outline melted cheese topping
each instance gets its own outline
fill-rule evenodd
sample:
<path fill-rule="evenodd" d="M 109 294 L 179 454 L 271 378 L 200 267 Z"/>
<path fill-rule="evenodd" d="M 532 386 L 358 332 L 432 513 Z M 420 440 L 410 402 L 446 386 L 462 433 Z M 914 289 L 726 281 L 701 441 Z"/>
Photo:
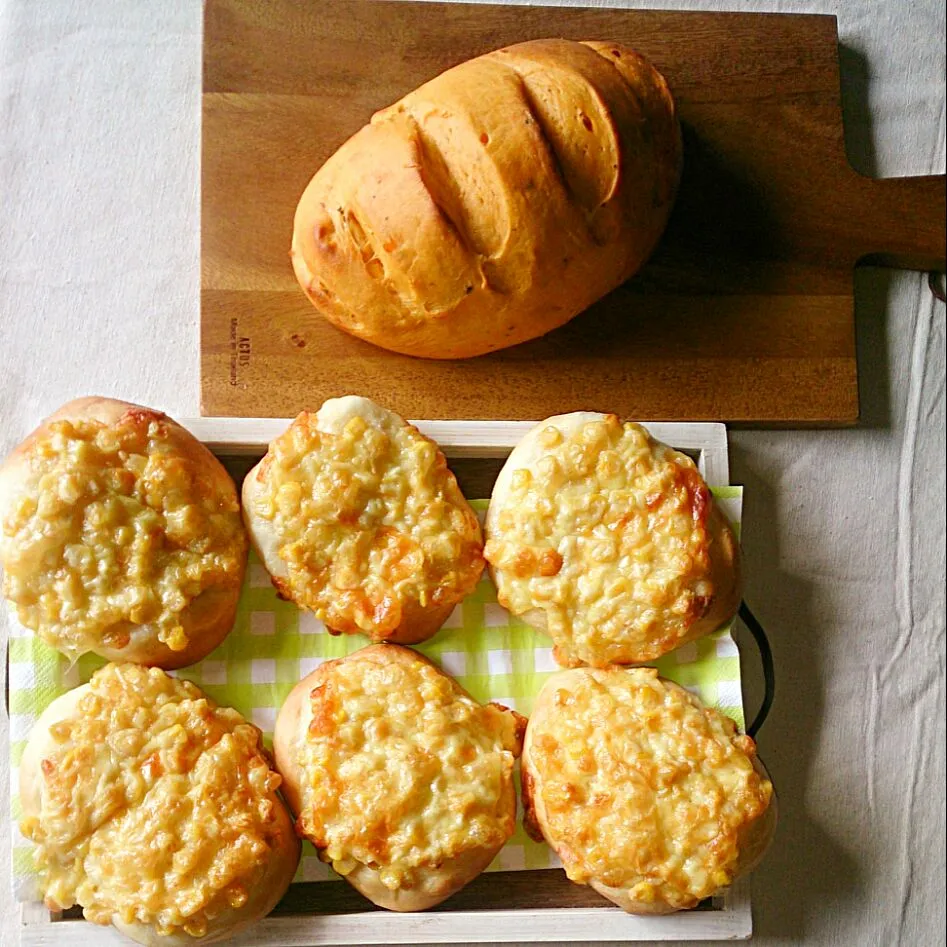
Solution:
<path fill-rule="evenodd" d="M 166 437 L 167 420 L 151 412 L 129 412 L 115 427 L 95 422 L 56 421 L 29 450 L 28 476 L 4 512 L 0 552 L 5 572 L 4 595 L 14 604 L 20 621 L 57 649 L 73 657 L 102 646 L 125 647 L 135 626 L 151 625 L 170 650 L 183 650 L 189 642 L 180 615 L 202 592 L 238 586 L 246 557 L 246 539 L 234 490 L 223 496 Z"/>
<path fill-rule="evenodd" d="M 493 501 L 500 509 L 491 509 L 485 557 L 494 568 L 500 603 L 518 616 L 539 610 L 545 617 L 545 629 L 557 644 L 557 658 L 563 665 L 625 663 L 651 660 L 677 647 L 695 621 L 709 610 L 713 595 L 707 524 L 712 499 L 692 460 L 650 438 L 644 428 L 611 415 L 585 424 L 572 437 L 549 425 L 539 434 L 539 459 L 513 472 L 508 493 Z"/>
<path fill-rule="evenodd" d="M 274 441 L 260 468 L 264 490 L 252 503 L 252 514 L 264 519 L 277 536 L 279 559 L 286 565 L 287 577 L 273 581 L 285 596 L 311 610 L 334 631 L 366 633 L 383 640 L 397 629 L 409 602 L 423 607 L 454 604 L 474 589 L 483 568 L 481 532 L 476 516 L 462 495 L 436 444 L 405 423 L 387 433 L 361 417 L 353 417 L 338 435 L 318 431 L 316 415 L 302 413 L 282 436 Z"/>
<path fill-rule="evenodd" d="M 427 663 L 380 662 L 350 657 L 333 666 L 330 674 L 311 694 L 312 717 L 305 741 L 300 747 L 300 764 L 304 776 L 301 828 L 338 873 L 347 874 L 360 864 L 379 870 L 381 882 L 391 889 L 415 886 L 417 869 L 436 867 L 469 851 L 502 845 L 513 833 L 515 818 L 514 761 L 520 750 L 517 717 L 495 706 L 482 706 L 461 692 L 455 682 Z"/>
<path fill-rule="evenodd" d="M 573 678 L 564 686 L 551 677 L 540 699 L 542 710 L 531 719 L 529 758 L 534 790 L 541 797 L 544 834 L 560 855 L 569 879 L 582 884 L 594 880 L 611 887 L 625 889 L 637 900 L 650 903 L 660 900 L 676 908 L 690 908 L 733 880 L 740 854 L 739 843 L 748 826 L 761 817 L 771 803 L 772 785 L 754 770 L 755 745 L 749 737 L 739 735 L 733 721 L 714 710 L 704 708 L 690 694 L 659 679 L 654 668 L 586 670 L 568 672 Z"/>
<path fill-rule="evenodd" d="M 260 746 L 260 732 L 232 709 L 214 706 L 193 684 L 173 679 L 158 669 L 109 664 L 94 675 L 74 717 L 49 728 L 57 747 L 43 762 L 42 813 L 21 823 L 22 833 L 36 843 L 36 863 L 44 873 L 47 904 L 54 910 L 81 903 L 87 920 L 108 925 L 116 914 L 125 922 L 151 924 L 163 935 L 181 930 L 197 938 L 205 934 L 208 922 L 229 908 L 240 908 L 263 874 L 280 837 L 275 808 L 282 804 L 276 794 L 281 778 L 271 770 Z"/>

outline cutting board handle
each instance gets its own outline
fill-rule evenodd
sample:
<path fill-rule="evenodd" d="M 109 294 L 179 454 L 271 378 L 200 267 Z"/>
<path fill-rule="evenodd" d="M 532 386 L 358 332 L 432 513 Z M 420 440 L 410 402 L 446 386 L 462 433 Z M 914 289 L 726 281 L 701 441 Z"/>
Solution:
<path fill-rule="evenodd" d="M 845 201 L 842 209 L 845 219 L 838 222 L 853 249 L 856 262 L 914 270 L 945 272 L 947 263 L 947 177 L 938 175 L 873 179 L 862 176 L 852 171 L 850 200 Z"/>

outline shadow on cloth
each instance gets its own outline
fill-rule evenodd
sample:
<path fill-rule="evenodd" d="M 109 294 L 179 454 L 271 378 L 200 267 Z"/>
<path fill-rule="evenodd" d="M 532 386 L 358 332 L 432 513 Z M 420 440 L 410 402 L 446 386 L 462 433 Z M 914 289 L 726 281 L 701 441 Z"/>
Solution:
<path fill-rule="evenodd" d="M 832 633 L 833 623 L 822 602 L 816 610 L 811 585 L 802 577 L 781 571 L 778 527 L 779 513 L 775 493 L 750 466 L 744 453 L 731 444 L 732 481 L 745 486 L 744 516 L 745 530 L 741 538 L 745 561 L 754 565 L 747 570 L 746 600 L 767 632 L 775 660 L 776 700 L 757 738 L 759 753 L 773 780 L 779 802 L 779 822 L 774 842 L 753 878 L 754 935 L 788 938 L 802 943 L 807 935 L 807 919 L 844 899 L 859 883 L 857 864 L 820 823 L 818 813 L 809 812 L 806 804 L 810 775 L 819 746 L 825 696 L 831 693 L 831 682 L 824 679 L 823 636 Z M 757 649 L 748 631 L 738 622 L 733 630 L 741 653 L 741 668 L 748 718 L 754 715 L 762 700 L 763 688 Z"/>

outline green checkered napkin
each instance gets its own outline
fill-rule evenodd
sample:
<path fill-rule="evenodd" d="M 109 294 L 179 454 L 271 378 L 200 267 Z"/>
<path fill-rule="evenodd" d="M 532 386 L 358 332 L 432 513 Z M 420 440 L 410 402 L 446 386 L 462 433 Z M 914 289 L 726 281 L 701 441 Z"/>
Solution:
<path fill-rule="evenodd" d="M 277 597 L 264 568 L 252 552 L 234 630 L 204 661 L 175 673 L 199 686 L 218 703 L 235 707 L 271 738 L 278 709 L 294 685 L 325 660 L 345 655 L 368 644 L 363 636 L 331 636 L 312 615 Z M 434 638 L 418 647 L 482 702 L 496 700 L 528 716 L 534 699 L 547 676 L 556 669 L 549 639 L 513 617 L 497 603 L 495 589 L 486 574 L 474 592 L 463 601 Z M 36 874 L 32 862 L 31 844 L 19 834 L 18 768 L 30 729 L 42 710 L 56 697 L 87 680 L 105 661 L 89 654 L 70 667 L 67 660 L 10 619 L 9 692 L 14 891 L 20 900 L 37 900 Z M 661 674 L 696 692 L 706 704 L 718 707 L 743 726 L 739 657 L 728 627 L 685 646 L 656 662 Z M 529 840 L 518 819 L 516 832 L 487 870 L 515 870 L 555 867 L 559 861 L 546 845 Z M 295 881 L 333 880 L 337 877 L 306 842 Z M 742 507 L 742 487 L 714 488 L 715 499 L 738 530 Z M 482 516 L 487 501 L 474 501 L 473 505 Z"/>

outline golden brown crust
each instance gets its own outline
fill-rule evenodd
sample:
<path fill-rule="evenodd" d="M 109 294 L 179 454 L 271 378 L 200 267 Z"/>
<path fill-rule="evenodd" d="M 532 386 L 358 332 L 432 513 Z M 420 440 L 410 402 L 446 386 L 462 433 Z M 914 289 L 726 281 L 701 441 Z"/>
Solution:
<path fill-rule="evenodd" d="M 718 628 L 735 614 L 740 598 L 739 548 L 728 524 L 691 459 L 654 440 L 641 426 L 595 412 L 575 412 L 543 420 L 517 444 L 497 478 L 485 522 L 485 552 L 501 605 L 554 639 L 556 660 L 564 666 L 646 663 Z"/>
<path fill-rule="evenodd" d="M 385 909 L 400 912 L 413 912 L 426 910 L 441 903 L 461 889 L 485 870 L 502 847 L 502 845 L 478 849 L 463 853 L 440 866 L 426 868 L 420 874 L 415 887 L 390 889 L 383 883 L 377 870 L 359 864 L 345 879 L 357 890 L 376 905 Z"/>
<path fill-rule="evenodd" d="M 746 825 L 740 833 L 740 856 L 734 875 L 734 880 L 752 872 L 762 860 L 772 840 L 776 827 L 778 815 L 777 796 L 773 794 L 765 813 L 761 818 Z M 634 898 L 627 889 L 612 887 L 590 879 L 589 886 L 627 912 L 638 915 L 665 915 L 675 913 L 680 909 L 662 901 L 644 901 Z M 755 756 L 752 761 L 754 768 L 763 780 L 770 780 L 769 774 L 760 760 Z"/>
<path fill-rule="evenodd" d="M 230 936 L 269 913 L 290 884 L 299 859 L 299 844 L 287 809 L 275 791 L 280 777 L 271 772 L 256 730 L 230 708 L 218 708 L 190 684 L 154 677 L 162 672 L 129 665 L 107 665 L 86 684 L 53 701 L 34 726 L 20 765 L 20 788 L 24 833 L 39 844 L 50 908 L 63 909 L 74 900 L 82 904 L 91 920 L 112 924 L 139 943 L 175 947 L 213 942 Z M 196 815 L 197 807 L 210 805 L 215 816 L 204 822 Z M 221 833 L 219 847 L 202 838 L 203 831 Z M 175 847 L 173 856 L 159 852 L 162 838 Z M 179 868 L 190 861 L 197 881 Z M 163 703 L 164 724 L 151 698 Z M 135 762 L 136 753 L 148 755 L 144 765 Z M 160 880 L 147 875 L 157 863 Z M 140 845 L 152 844 L 156 851 L 141 852 Z"/>
<path fill-rule="evenodd" d="M 717 506 L 711 502 L 711 507 L 706 522 L 709 546 L 710 574 L 709 580 L 714 590 L 709 609 L 693 623 L 683 643 L 696 640 L 720 628 L 736 614 L 742 597 L 742 576 L 739 546 L 730 524 Z"/>
<path fill-rule="evenodd" d="M 521 770 L 521 799 L 523 810 L 523 823 L 524 829 L 529 837 L 537 842 L 545 841 L 540 822 L 536 809 L 538 804 L 536 797 L 535 783 L 531 770 L 523 766 Z"/>
<path fill-rule="evenodd" d="M 110 647 L 104 644 L 96 648 L 96 653 L 110 661 L 124 661 L 171 670 L 187 667 L 200 661 L 207 656 L 223 642 L 234 626 L 238 606 L 240 585 L 236 589 L 208 590 L 193 600 L 181 616 L 181 622 L 188 642 L 182 650 L 173 650 L 158 639 L 150 628 L 129 628 L 129 644 L 124 647 Z"/>
<path fill-rule="evenodd" d="M 274 751 L 277 767 L 284 779 L 283 792 L 297 818 L 297 827 L 353 886 L 380 907 L 400 911 L 418 911 L 436 905 L 461 888 L 487 866 L 512 832 L 515 815 L 515 791 L 512 779 L 512 761 L 521 751 L 525 719 L 505 708 L 503 745 L 500 796 L 492 797 L 486 783 L 480 783 L 472 756 L 462 785 L 442 786 L 441 793 L 473 793 L 465 819 L 478 819 L 477 841 L 465 836 L 455 849 L 443 837 L 427 838 L 428 829 L 415 827 L 412 845 L 404 851 L 396 844 L 406 819 L 420 819 L 419 825 L 437 825 L 437 799 L 423 803 L 414 793 L 392 783 L 389 793 L 399 799 L 386 808 L 388 793 L 378 796 L 373 806 L 361 807 L 357 816 L 358 830 L 350 837 L 340 827 L 348 817 L 343 808 L 331 816 L 326 809 L 312 810 L 316 795 L 307 783 L 306 740 L 333 740 L 336 727 L 357 727 L 368 736 L 362 749 L 350 748 L 333 763 L 331 753 L 318 766 L 320 785 L 325 784 L 330 797 L 347 797 L 352 787 L 335 767 L 341 758 L 350 781 L 361 754 L 376 752 L 391 759 L 378 728 L 397 729 L 399 749 L 418 737 L 412 725 L 413 717 L 428 713 L 444 695 L 436 696 L 437 687 L 449 685 L 453 702 L 466 701 L 467 712 L 460 707 L 441 718 L 421 744 L 415 763 L 429 767 L 424 788 L 450 778 L 454 747 L 436 742 L 477 723 L 461 724 L 473 701 L 466 692 L 422 655 L 397 645 L 378 644 L 321 665 L 295 687 L 280 710 L 274 733 Z M 400 694 L 406 696 L 414 680 L 424 697 L 421 710 L 406 721 L 398 721 L 386 707 L 376 676 L 368 678 L 369 668 L 381 669 L 387 666 L 404 668 L 408 675 L 397 675 Z M 364 719 L 336 685 L 339 674 L 357 664 L 366 669 L 366 679 L 375 681 L 368 693 L 375 709 Z M 374 851 L 373 865 L 358 859 L 362 851 Z M 473 803 L 481 789 L 487 793 L 486 802 Z M 413 780 L 412 770 L 398 770 L 402 778 Z M 473 744 L 460 744 L 464 753 L 471 753 Z M 377 837 L 372 826 L 387 826 Z M 433 842 L 433 859 L 424 854 Z"/>
<path fill-rule="evenodd" d="M 750 737 L 738 735 L 732 721 L 707 708 L 675 683 L 659 679 L 654 669 L 582 669 L 560 672 L 549 679 L 538 696 L 526 736 L 522 760 L 523 823 L 532 838 L 543 838 L 559 853 L 570 880 L 589 885 L 631 914 L 665 914 L 694 906 L 756 867 L 771 841 L 776 823 L 775 793 Z M 603 729 L 599 718 L 607 711 L 608 727 Z"/>
<path fill-rule="evenodd" d="M 513 345 L 557 328 L 631 276 L 650 254 L 665 226 L 676 191 L 681 161 L 680 133 L 673 101 L 663 77 L 641 56 L 619 44 L 546 39 L 500 49 L 450 69 L 377 114 L 321 167 L 303 193 L 296 211 L 291 256 L 298 281 L 316 308 L 335 325 L 356 336 L 404 354 L 436 358 L 465 358 Z"/>
<path fill-rule="evenodd" d="M 331 633 L 364 633 L 375 639 L 410 645 L 427 639 L 438 630 L 454 608 L 475 586 L 483 570 L 481 530 L 475 514 L 464 498 L 438 446 L 396 415 L 363 398 L 352 396 L 328 400 L 316 414 L 302 413 L 247 476 L 243 486 L 244 514 L 250 535 L 281 596 L 313 611 Z"/>
<path fill-rule="evenodd" d="M 197 662 L 219 645 L 232 628 L 245 567 L 248 542 L 239 517 L 235 484 L 213 454 L 186 430 L 164 414 L 141 406 L 99 396 L 72 400 L 49 417 L 15 449 L 0 468 L 0 557 L 6 570 L 5 593 L 18 609 L 21 620 L 54 646 L 74 657 L 88 650 L 110 659 L 173 669 Z M 90 540 L 87 525 L 81 534 L 61 529 L 70 520 L 88 523 L 94 501 L 120 502 L 134 494 L 134 507 L 150 516 L 151 546 L 136 554 L 136 573 L 132 573 L 130 546 L 117 542 L 118 524 Z M 61 521 L 51 521 L 65 538 L 58 543 L 30 530 L 30 516 L 21 506 L 50 500 L 50 475 L 61 483 L 72 477 L 87 476 L 91 492 L 84 495 L 81 488 L 59 503 Z M 67 621 L 49 619 L 49 611 L 62 606 L 62 568 L 79 550 L 95 572 L 103 558 L 116 561 L 106 590 L 96 599 L 99 577 L 77 569 L 75 586 L 70 593 L 78 604 Z M 140 452 L 143 465 L 157 457 L 148 486 L 142 486 L 142 472 L 129 466 L 133 461 L 112 446 L 100 451 L 97 462 L 111 464 L 111 469 L 78 462 L 61 451 L 84 439 L 94 446 L 98 430 L 129 443 L 128 453 Z M 152 596 L 146 620 L 132 620 L 139 605 L 114 606 L 116 597 L 129 595 L 139 587 Z M 161 562 L 175 555 L 182 559 L 174 592 L 160 586 L 171 581 Z M 40 555 L 60 563 L 46 581 L 37 565 Z M 136 513 L 120 509 L 121 525 L 133 530 Z M 112 489 L 105 475 L 122 478 L 123 487 Z M 176 514 L 180 532 L 172 537 L 168 531 Z M 88 610 L 100 604 L 102 619 L 96 619 Z M 50 604 L 45 609 L 37 607 L 38 597 Z M 171 624 L 180 629 L 168 634 Z"/>

